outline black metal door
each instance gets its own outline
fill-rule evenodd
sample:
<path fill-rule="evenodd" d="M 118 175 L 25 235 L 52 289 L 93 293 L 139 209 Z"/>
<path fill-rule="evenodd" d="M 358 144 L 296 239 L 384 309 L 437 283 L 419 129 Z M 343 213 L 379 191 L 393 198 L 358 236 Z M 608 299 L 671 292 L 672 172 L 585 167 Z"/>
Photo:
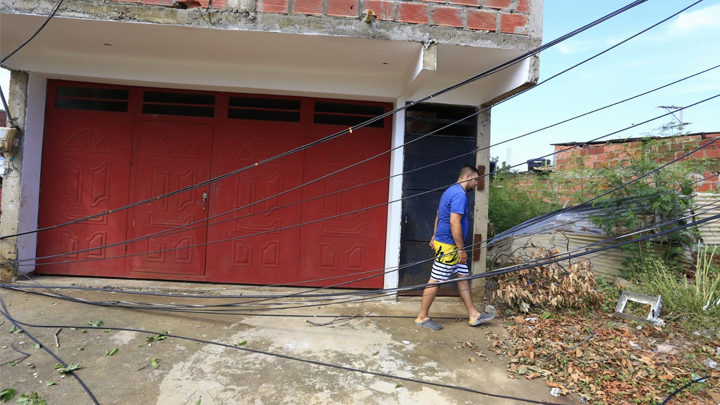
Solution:
<path fill-rule="evenodd" d="M 423 284 L 428 281 L 432 265 L 433 253 L 428 244 L 433 232 L 433 225 L 440 197 L 446 188 L 456 182 L 460 168 L 465 165 L 475 165 L 476 139 L 477 125 L 475 116 L 445 127 L 472 114 L 478 109 L 471 107 L 431 104 L 420 104 L 407 110 L 405 140 L 404 163 L 402 220 L 399 283 L 400 287 L 404 287 Z M 473 225 L 474 199 L 472 191 L 468 195 L 469 228 L 465 243 L 471 245 Z M 439 293 L 447 295 L 457 295 L 457 290 L 454 284 L 447 287 L 442 287 Z M 407 293 L 415 295 L 421 294 L 422 290 Z M 433 131 L 438 132 L 426 136 Z"/>

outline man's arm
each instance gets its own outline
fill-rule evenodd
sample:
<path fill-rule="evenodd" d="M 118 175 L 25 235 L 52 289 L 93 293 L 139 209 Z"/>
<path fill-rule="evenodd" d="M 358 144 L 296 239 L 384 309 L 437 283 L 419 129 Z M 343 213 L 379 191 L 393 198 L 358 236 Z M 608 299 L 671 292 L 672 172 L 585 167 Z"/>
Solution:
<path fill-rule="evenodd" d="M 455 244 L 458 248 L 459 252 L 459 263 L 466 263 L 468 258 L 467 259 L 467 254 L 464 249 L 464 244 L 463 240 L 461 220 L 464 214 L 452 213 L 450 215 L 450 223 L 451 231 Z"/>
<path fill-rule="evenodd" d="M 434 223 L 433 234 L 430 240 L 429 245 L 433 250 L 434 248 L 434 241 L 436 233 L 438 222 L 438 218 L 439 214 L 437 211 Z"/>

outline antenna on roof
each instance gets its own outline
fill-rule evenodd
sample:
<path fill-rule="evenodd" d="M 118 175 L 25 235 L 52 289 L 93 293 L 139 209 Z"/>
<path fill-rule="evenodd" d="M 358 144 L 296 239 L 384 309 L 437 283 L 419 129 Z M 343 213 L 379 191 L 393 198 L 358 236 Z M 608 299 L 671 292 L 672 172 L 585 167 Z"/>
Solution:
<path fill-rule="evenodd" d="M 667 111 L 678 121 L 680 134 L 682 134 L 683 128 L 684 125 L 688 125 L 692 123 L 685 123 L 683 120 L 683 111 L 685 107 L 679 106 L 670 105 L 668 106 L 659 106 L 656 108 L 661 108 L 666 110 Z M 673 113 L 679 111 L 679 118 Z"/>

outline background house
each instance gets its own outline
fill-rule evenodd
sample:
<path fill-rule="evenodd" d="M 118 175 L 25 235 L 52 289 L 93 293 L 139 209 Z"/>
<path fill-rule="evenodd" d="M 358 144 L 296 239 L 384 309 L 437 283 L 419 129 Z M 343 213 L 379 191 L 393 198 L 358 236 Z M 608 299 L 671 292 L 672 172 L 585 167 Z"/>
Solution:
<path fill-rule="evenodd" d="M 12 70 L 10 109 L 25 133 L 15 156 L 14 192 L 1 200 L 4 213 L 0 234 L 8 235 L 64 223 L 209 180 L 343 130 L 484 71 L 538 46 L 541 42 L 542 0 L 447 0 L 429 1 L 315 0 L 81 1 L 66 2 L 39 36 L 4 64 Z M 199 188 L 74 225 L 2 241 L 0 251 L 6 258 L 23 260 L 85 250 L 81 252 L 39 261 L 21 261 L 22 272 L 239 283 L 324 285 L 350 281 L 362 275 L 377 275 L 348 287 L 394 287 L 426 282 L 428 271 L 423 265 L 382 273 L 429 256 L 426 246 L 439 190 L 412 199 L 398 200 L 453 183 L 461 164 L 488 166 L 488 151 L 471 152 L 490 143 L 490 111 L 405 147 L 406 143 L 537 82 L 538 58 L 532 57 L 495 74 L 336 139 Z M 3 2 L 0 47 L 4 56 L 32 35 L 55 4 L 49 0 Z M 487 189 L 475 192 L 473 241 L 486 238 Z M 199 220 L 204 225 L 127 245 L 109 245 Z M 408 174 L 404 172 L 461 154 L 465 157 Z M 484 269 L 484 251 L 474 255 L 475 272 Z M 356 164 L 352 169 L 326 178 L 317 178 Z"/>
<path fill-rule="evenodd" d="M 658 164 L 670 162 L 696 149 L 701 148 L 679 161 L 703 160 L 702 169 L 692 174 L 694 183 L 688 192 L 694 192 L 696 211 L 696 221 L 720 214 L 718 191 L 718 173 L 720 166 L 720 133 L 710 133 L 697 133 L 666 137 L 647 137 L 588 143 L 575 142 L 555 144 L 555 164 L 540 169 L 534 168 L 523 173 L 511 174 L 509 182 L 505 184 L 531 199 L 553 202 L 559 206 L 573 206 L 606 190 L 601 184 L 599 191 L 593 188 L 585 192 L 583 188 L 596 179 L 598 170 L 625 166 L 643 152 L 657 157 Z M 491 261 L 506 262 L 518 257 L 528 259 L 538 248 L 557 249 L 561 252 L 577 252 L 588 251 L 583 247 L 594 244 L 593 249 L 610 245 L 599 243 L 611 237 L 589 219 L 603 211 L 597 206 L 585 203 L 576 206 L 571 210 L 559 210 L 542 215 L 497 234 L 489 242 L 488 253 Z M 595 273 L 611 279 L 619 275 L 624 260 L 629 257 L 627 252 L 616 248 L 583 257 L 591 262 Z M 701 242 L 713 246 L 720 244 L 720 227 L 711 221 L 698 226 Z"/>

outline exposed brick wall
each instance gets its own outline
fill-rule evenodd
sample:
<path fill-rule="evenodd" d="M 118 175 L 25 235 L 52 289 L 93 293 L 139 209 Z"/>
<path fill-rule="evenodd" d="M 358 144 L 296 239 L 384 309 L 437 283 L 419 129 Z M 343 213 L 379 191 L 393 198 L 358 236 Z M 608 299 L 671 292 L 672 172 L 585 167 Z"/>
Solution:
<path fill-rule="evenodd" d="M 595 190 L 588 189 L 587 180 L 582 176 L 592 176 L 592 171 L 607 167 L 623 166 L 633 157 L 638 155 L 642 150 L 642 139 L 626 142 L 611 142 L 581 146 L 555 145 L 555 164 L 554 171 L 557 175 L 551 181 L 544 177 L 527 172 L 508 175 L 511 188 L 547 202 L 554 202 L 575 204 L 593 197 Z M 720 172 L 720 138 L 717 141 L 690 155 L 685 159 L 707 159 L 707 165 L 704 172 L 695 174 L 697 182 L 694 186 L 695 192 L 718 192 L 720 184 L 718 176 Z M 655 153 L 660 156 L 658 163 L 664 163 L 679 157 L 702 145 L 706 145 L 720 137 L 720 133 L 710 133 L 664 138 Z M 582 169 L 589 171 L 584 174 L 580 173 Z"/>
<path fill-rule="evenodd" d="M 4 110 L 0 110 L 0 127 L 5 127 L 7 123 L 7 116 L 5 111 Z"/>
<path fill-rule="evenodd" d="M 517 35 L 529 35 L 530 0 L 256 0 L 255 10 L 259 13 L 267 13 L 324 16 L 335 18 L 359 18 L 365 10 L 372 10 L 374 15 L 378 20 L 402 23 L 452 27 L 459 29 L 478 30 Z M 227 0 L 175 0 L 187 8 L 210 7 L 224 10 L 227 6 Z M 106 0 L 111 1 L 134 3 L 157 6 L 173 6 L 174 0 Z"/>
<path fill-rule="evenodd" d="M 575 146 L 555 145 L 555 172 L 565 172 L 581 168 L 598 169 L 605 167 L 613 167 L 626 164 L 630 158 L 641 153 L 643 141 L 638 139 L 626 142 L 612 142 Z M 713 142 L 716 138 L 720 138 L 720 133 L 708 133 L 662 138 L 663 142 L 657 146 L 658 162 L 665 162 L 675 159 L 700 146 L 708 145 L 684 159 L 699 159 L 706 158 L 710 160 L 705 172 L 697 175 L 708 179 L 698 183 L 695 190 L 701 192 L 718 190 L 718 178 L 717 174 L 720 170 L 720 140 Z"/>

